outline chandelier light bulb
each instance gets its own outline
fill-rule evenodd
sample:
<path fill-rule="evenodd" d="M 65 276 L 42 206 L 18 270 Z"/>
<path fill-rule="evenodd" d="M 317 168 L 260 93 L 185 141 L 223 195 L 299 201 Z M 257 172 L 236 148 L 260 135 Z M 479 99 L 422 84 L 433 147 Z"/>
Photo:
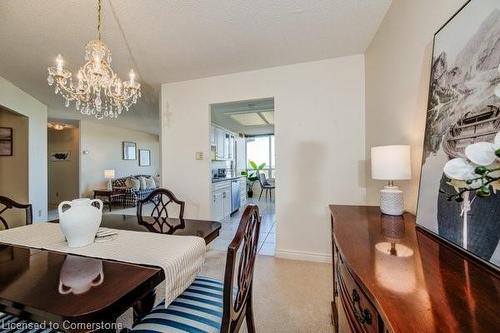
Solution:
<path fill-rule="evenodd" d="M 120 80 L 118 80 L 116 90 L 117 94 L 121 94 L 122 86 L 122 84 Z"/>
<path fill-rule="evenodd" d="M 60 74 L 62 73 L 63 69 L 63 65 L 64 61 L 61 55 L 62 54 L 58 54 L 57 58 L 56 59 L 57 73 Z"/>
<path fill-rule="evenodd" d="M 135 83 L 135 73 L 132 68 L 129 73 L 130 83 L 132 85 L 136 84 Z"/>
<path fill-rule="evenodd" d="M 98 55 L 94 55 L 94 67 L 97 75 L 100 72 L 101 68 L 101 61 Z"/>

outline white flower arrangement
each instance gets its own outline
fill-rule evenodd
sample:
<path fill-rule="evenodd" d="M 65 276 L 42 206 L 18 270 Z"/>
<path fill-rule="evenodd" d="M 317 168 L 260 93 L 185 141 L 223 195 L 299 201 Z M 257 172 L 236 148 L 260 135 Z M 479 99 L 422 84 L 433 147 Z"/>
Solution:
<path fill-rule="evenodd" d="M 444 167 L 444 173 L 451 180 L 447 183 L 454 187 L 457 193 L 450 196 L 449 199 L 454 199 L 460 202 L 463 201 L 462 195 L 466 192 L 474 191 L 480 197 L 487 197 L 496 192 L 500 187 L 500 132 L 496 134 L 493 143 L 485 142 L 479 142 L 469 145 L 465 149 L 465 154 L 466 158 L 454 158 L 447 162 Z"/>

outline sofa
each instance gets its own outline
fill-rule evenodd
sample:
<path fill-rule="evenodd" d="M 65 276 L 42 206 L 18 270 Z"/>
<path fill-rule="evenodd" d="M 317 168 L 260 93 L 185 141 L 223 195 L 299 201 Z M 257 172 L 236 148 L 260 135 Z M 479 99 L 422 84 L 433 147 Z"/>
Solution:
<path fill-rule="evenodd" d="M 149 175 L 132 175 L 130 176 L 116 179 L 112 181 L 112 186 L 113 190 L 125 192 L 125 196 L 123 204 L 126 206 L 136 206 L 138 201 L 138 200 L 142 200 L 146 198 L 152 191 L 159 187 L 159 183 L 156 178 Z M 139 177 L 154 178 L 156 187 L 152 188 L 136 190 L 131 188 L 127 188 L 126 180 L 131 177 L 138 179 Z M 117 198 L 112 202 L 122 203 L 122 198 Z"/>

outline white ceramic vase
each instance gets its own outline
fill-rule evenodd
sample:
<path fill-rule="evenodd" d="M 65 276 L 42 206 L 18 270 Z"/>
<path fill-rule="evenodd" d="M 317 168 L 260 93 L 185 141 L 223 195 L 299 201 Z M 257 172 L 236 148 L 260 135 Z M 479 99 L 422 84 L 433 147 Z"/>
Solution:
<path fill-rule="evenodd" d="M 59 293 L 64 295 L 71 293 L 77 295 L 82 294 L 88 291 L 93 287 L 101 285 L 104 280 L 102 261 L 98 259 L 74 256 L 67 256 L 62 266 L 60 273 L 59 288 L 58 287 Z"/>
<path fill-rule="evenodd" d="M 70 201 L 61 202 L 58 207 L 60 227 L 66 238 L 69 247 L 83 247 L 91 244 L 94 242 L 96 234 L 101 223 L 103 204 L 100 199 L 93 199 L 95 200 L 83 198 Z M 70 208 L 63 211 L 63 206 L 69 206 Z M 98 203 L 99 208 L 92 205 L 94 203 Z"/>

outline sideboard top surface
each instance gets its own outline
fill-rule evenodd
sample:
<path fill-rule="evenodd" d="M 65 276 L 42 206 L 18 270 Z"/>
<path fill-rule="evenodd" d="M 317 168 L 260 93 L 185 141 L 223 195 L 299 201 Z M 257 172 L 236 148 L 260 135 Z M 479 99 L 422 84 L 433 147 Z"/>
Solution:
<path fill-rule="evenodd" d="M 500 278 L 492 272 L 417 229 L 415 225 L 415 216 L 407 213 L 399 217 L 382 215 L 378 207 L 370 206 L 351 206 L 329 205 L 333 220 L 335 242 L 345 263 L 358 279 L 363 288 L 377 308 L 386 324 L 396 332 L 500 332 Z"/>

